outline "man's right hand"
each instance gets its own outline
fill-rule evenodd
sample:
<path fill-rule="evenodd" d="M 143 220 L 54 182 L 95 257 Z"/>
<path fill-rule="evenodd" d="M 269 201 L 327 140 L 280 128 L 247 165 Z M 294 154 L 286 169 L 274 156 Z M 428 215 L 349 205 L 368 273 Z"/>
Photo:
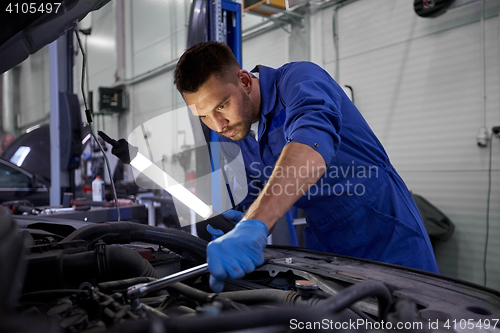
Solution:
<path fill-rule="evenodd" d="M 227 210 L 227 211 L 221 214 L 225 219 L 229 221 L 235 225 L 244 217 L 244 213 L 241 212 L 236 210 Z M 222 230 L 214 228 L 209 224 L 207 224 L 206 228 L 209 233 L 210 233 L 212 237 L 212 241 L 218 238 L 224 234 Z"/>
<path fill-rule="evenodd" d="M 225 278 L 240 278 L 249 273 L 264 262 L 264 258 L 263 251 L 267 243 L 268 229 L 266 225 L 260 220 L 246 220 L 238 223 L 233 230 L 213 241 L 208 244 L 207 251 L 207 257 L 208 267 L 211 274 L 210 279 L 210 286 L 215 293 L 219 293 L 223 290 Z"/>

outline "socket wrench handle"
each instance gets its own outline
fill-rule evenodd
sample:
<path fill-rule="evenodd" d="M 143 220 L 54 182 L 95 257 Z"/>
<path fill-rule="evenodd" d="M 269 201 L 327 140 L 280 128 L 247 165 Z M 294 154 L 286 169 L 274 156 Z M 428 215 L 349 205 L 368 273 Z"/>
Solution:
<path fill-rule="evenodd" d="M 127 297 L 129 301 L 136 299 L 145 295 L 151 292 L 160 290 L 173 283 L 177 282 L 193 277 L 201 275 L 208 272 L 208 263 L 206 263 L 169 275 L 154 281 L 146 283 L 142 283 L 132 286 L 127 289 Z"/>

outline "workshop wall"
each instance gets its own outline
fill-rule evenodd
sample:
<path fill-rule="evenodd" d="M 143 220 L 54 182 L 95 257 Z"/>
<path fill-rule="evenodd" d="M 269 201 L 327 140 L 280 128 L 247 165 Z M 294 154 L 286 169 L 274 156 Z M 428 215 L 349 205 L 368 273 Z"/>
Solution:
<path fill-rule="evenodd" d="M 184 169 L 176 159 L 178 154 L 188 146 L 194 146 L 194 140 L 187 112 L 178 108 L 185 108 L 185 103 L 173 84 L 173 72 L 177 60 L 182 54 L 186 48 L 187 28 L 189 17 L 190 3 L 186 1 L 128 1 L 126 18 L 130 24 L 129 29 L 130 33 L 126 43 L 130 45 L 130 53 L 126 56 L 131 59 L 130 66 L 131 70 L 130 75 L 132 83 L 128 87 L 130 99 L 130 127 L 127 133 L 122 134 L 126 136 L 143 125 L 150 141 L 154 161 L 165 160 L 169 174 L 179 181 L 185 181 L 185 172 L 194 169 L 191 165 Z M 144 78 L 136 82 L 134 78 Z"/>
<path fill-rule="evenodd" d="M 281 29 L 277 29 L 270 32 L 248 40 L 243 42 L 243 50 L 242 55 L 243 65 L 242 67 L 248 70 L 252 70 L 257 65 L 263 65 L 276 68 L 288 62 L 288 42 L 288 36 L 287 32 Z M 244 14 L 248 16 L 249 14 Z"/>
<path fill-rule="evenodd" d="M 176 61 L 185 49 L 189 11 L 189 1 L 138 1 L 124 0 L 125 27 L 120 27 L 117 23 L 118 7 L 117 2 L 110 2 L 98 11 L 92 13 L 92 34 L 87 36 L 90 90 L 94 90 L 94 110 L 98 112 L 98 86 L 111 87 L 124 85 L 129 102 L 128 110 L 119 115 L 97 116 L 94 121 L 94 130 L 103 130 L 111 136 L 128 138 L 131 133 L 144 126 L 153 152 L 153 160 L 158 161 L 163 159 L 172 161 L 172 156 L 180 150 L 182 145 L 193 145 L 193 139 L 186 130 L 190 127 L 188 118 L 179 112 L 171 112 L 185 104 L 173 85 L 173 71 Z M 169 171 L 174 178 L 184 180 L 184 170 L 178 164 Z M 117 44 L 117 29 L 123 29 L 125 34 L 125 46 L 122 51 Z M 118 56 L 124 56 L 126 67 L 123 73 L 118 72 Z M 81 75 L 75 76 L 75 90 L 79 91 Z M 74 73 L 81 73 L 81 59 L 79 59 Z M 163 115 L 162 124 L 155 123 L 154 119 Z M 132 175 L 129 171 L 126 176 L 131 180 Z M 161 125 L 160 131 L 156 128 L 152 125 Z"/>
<path fill-rule="evenodd" d="M 115 81 L 117 56 L 116 47 L 116 7 L 114 2 L 110 2 L 97 11 L 91 12 L 86 19 L 90 22 L 91 33 L 89 35 L 79 34 L 85 51 L 87 64 L 86 71 L 85 91 L 93 91 L 92 109 L 95 113 L 92 124 L 94 132 L 97 136 L 97 131 L 101 130 L 113 137 L 117 137 L 117 126 L 119 115 L 109 113 L 106 115 L 100 114 L 102 110 L 99 109 L 99 87 L 112 87 Z M 79 97 L 82 114 L 82 121 L 86 122 L 85 109 L 82 94 L 82 54 L 79 48 L 76 37 L 74 37 L 75 59 L 73 78 L 73 85 L 74 91 Z M 109 148 L 106 153 L 110 164 L 111 172 L 114 172 L 118 159 L 112 154 Z M 94 158 L 102 155 L 99 153 L 91 153 L 90 144 L 84 152 L 84 161 L 92 155 Z M 109 184 L 110 181 L 108 172 L 104 172 L 104 181 Z M 89 98 L 87 95 L 87 104 L 91 107 Z M 80 179 L 76 179 L 76 183 L 79 184 Z"/>
<path fill-rule="evenodd" d="M 44 48 L 20 64 L 20 75 L 19 82 L 23 84 L 23 89 L 19 93 L 19 115 L 17 118 L 17 128 L 25 128 L 36 124 L 40 121 L 49 117 L 50 110 L 49 87 L 47 83 L 49 79 L 48 50 L 46 46 Z"/>
<path fill-rule="evenodd" d="M 46 46 L 23 62 L 17 66 L 4 73 L 1 77 L 3 81 L 3 90 L 4 98 L 2 108 L 2 130 L 13 134 L 17 137 L 18 135 L 22 134 L 25 129 L 43 122 L 48 121 L 50 110 L 49 85 L 49 62 L 48 47 Z"/>
<path fill-rule="evenodd" d="M 479 129 L 483 124 L 482 89 L 483 76 L 480 13 L 480 1 L 458 1 L 442 16 L 429 19 L 420 18 L 415 14 L 411 1 L 384 0 L 372 1 L 360 0 L 338 9 L 339 63 L 339 82 L 353 87 L 355 102 L 385 147 L 394 165 L 412 191 L 425 197 L 443 211 L 456 225 L 455 233 L 449 241 L 437 245 L 436 254 L 441 273 L 483 285 L 483 262 L 485 254 L 486 218 L 488 186 L 489 150 L 476 147 L 476 139 Z M 486 124 L 489 129 L 500 124 L 499 101 L 499 44 L 498 1 L 487 0 L 485 13 L 486 45 Z M 498 203 L 500 199 L 500 151 L 499 140 L 495 138 L 492 143 L 492 184 L 488 251 L 487 260 L 488 286 L 496 289 L 500 288 L 500 216 Z M 323 21 L 311 33 L 323 36 L 322 50 L 315 50 L 315 59 L 323 60 L 322 64 L 333 76 L 335 72 L 335 54 L 332 23 L 335 7 L 313 14 Z"/>
<path fill-rule="evenodd" d="M 115 81 L 116 65 L 116 30 L 115 9 L 112 1 L 99 10 L 90 13 L 88 18 L 91 22 L 91 33 L 87 36 L 80 34 L 86 55 L 88 75 L 88 89 L 93 92 L 93 109 L 96 113 L 100 112 L 99 107 L 99 96 L 98 91 L 99 87 L 109 87 L 113 85 Z M 116 136 L 117 131 L 116 122 L 118 114 L 103 116 L 96 115 L 93 122 L 94 131 L 102 130 L 111 135 Z M 82 56 L 75 37 L 75 48 L 76 52 L 74 72 L 74 91 L 78 94 L 83 107 L 83 100 L 81 94 L 82 64 Z"/>
<path fill-rule="evenodd" d="M 429 19 L 420 18 L 413 12 L 412 1 L 390 0 L 357 0 L 338 8 L 332 7 L 312 13 L 309 22 L 310 42 L 309 59 L 324 67 L 333 76 L 338 75 L 340 84 L 352 86 L 356 104 L 384 145 L 394 165 L 412 191 L 424 196 L 444 212 L 456 225 L 455 233 L 449 241 L 437 245 L 436 254 L 441 273 L 481 284 L 484 277 L 483 268 L 489 176 L 489 149 L 477 148 L 476 137 L 483 122 L 483 84 L 480 0 L 458 0 L 444 15 Z M 160 138 L 162 148 L 171 156 L 183 145 L 194 145 L 190 130 L 190 121 L 179 113 L 168 113 L 185 105 L 173 84 L 172 75 L 176 60 L 185 50 L 190 1 L 124 0 L 125 8 L 125 74 L 122 78 L 117 72 L 117 0 L 92 13 L 92 34 L 86 38 L 89 69 L 89 88 L 94 91 L 94 110 L 98 111 L 98 87 L 125 84 L 130 103 L 129 110 L 121 115 L 98 117 L 94 123 L 95 130 L 100 129 L 115 137 L 126 137 L 135 129 L 157 117 L 168 114 Z M 16 103 L 18 128 L 48 119 L 49 106 L 48 79 L 48 51 L 43 49 L 21 64 L 16 79 L 23 95 Z M 485 50 L 486 124 L 489 128 L 500 124 L 500 74 L 498 1 L 487 0 L 485 15 L 486 46 Z M 294 47 L 286 26 L 243 40 L 243 68 L 250 69 L 257 64 L 277 67 L 295 57 L 290 55 Z M 487 261 L 488 287 L 500 289 L 500 142 L 495 138 L 492 143 L 492 171 Z M 80 95 L 81 57 L 79 51 L 75 63 L 74 90 Z M 338 56 L 334 46 L 333 19 L 337 9 Z M 180 178 L 184 171 L 179 166 L 174 173 Z"/>

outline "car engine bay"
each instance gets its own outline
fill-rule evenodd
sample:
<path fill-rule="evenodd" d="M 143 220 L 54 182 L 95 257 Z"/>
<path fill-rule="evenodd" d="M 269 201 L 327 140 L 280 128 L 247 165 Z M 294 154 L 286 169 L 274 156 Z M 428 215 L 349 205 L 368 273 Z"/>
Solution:
<path fill-rule="evenodd" d="M 176 282 L 134 300 L 127 297 L 128 288 L 153 281 L 205 263 L 207 242 L 181 230 L 156 227 L 128 222 L 89 223 L 79 229 L 60 221 L 54 223 L 26 221 L 21 217 L 15 219 L 5 210 L 0 210 L 0 239 L 0 332 L 230 332 L 354 331 L 359 332 L 401 330 L 424 332 L 447 330 L 461 332 L 471 326 L 477 331 L 499 332 L 500 293 L 483 287 L 433 274 L 397 266 L 292 247 L 268 246 L 265 250 L 265 263 L 241 279 L 228 279 L 221 294 L 212 294 L 207 273 Z"/>

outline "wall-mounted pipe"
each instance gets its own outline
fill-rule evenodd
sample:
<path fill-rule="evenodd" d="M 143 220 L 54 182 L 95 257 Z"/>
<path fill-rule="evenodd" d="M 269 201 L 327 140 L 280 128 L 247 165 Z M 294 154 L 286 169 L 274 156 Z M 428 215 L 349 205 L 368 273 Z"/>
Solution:
<path fill-rule="evenodd" d="M 339 82 L 339 73 L 340 69 L 339 62 L 340 61 L 339 48 L 338 26 L 338 11 L 342 5 L 339 5 L 334 7 L 332 22 L 333 28 L 333 42 L 335 53 L 335 67 L 334 78 L 336 82 Z"/>
<path fill-rule="evenodd" d="M 334 80 L 338 83 L 340 79 L 340 58 L 338 26 L 338 10 L 344 6 L 352 3 L 359 0 L 350 0 L 337 2 L 333 10 L 333 16 L 332 20 L 333 30 L 333 43 L 335 51 L 335 67 Z"/>
<path fill-rule="evenodd" d="M 487 127 L 486 126 L 486 97 L 487 99 L 486 92 L 486 53 L 485 22 L 485 0 L 481 0 L 480 22 L 481 32 L 481 52 L 482 74 L 482 88 L 481 92 L 482 94 L 481 98 L 482 102 L 483 120 L 483 126 Z"/>
<path fill-rule="evenodd" d="M 119 81 L 124 79 L 126 77 L 125 73 L 126 67 L 126 50 L 125 43 L 126 39 L 125 32 L 125 5 L 124 0 L 116 0 L 116 41 L 117 63 L 117 67 L 115 75 L 115 81 Z"/>
<path fill-rule="evenodd" d="M 2 130 L 7 133 L 15 134 L 17 129 L 17 114 L 19 114 L 20 104 L 20 89 L 19 85 L 20 79 L 20 67 L 15 67 L 2 74 L 3 84 L 2 99 L 2 103 L 3 101 L 1 118 L 2 124 Z"/>

